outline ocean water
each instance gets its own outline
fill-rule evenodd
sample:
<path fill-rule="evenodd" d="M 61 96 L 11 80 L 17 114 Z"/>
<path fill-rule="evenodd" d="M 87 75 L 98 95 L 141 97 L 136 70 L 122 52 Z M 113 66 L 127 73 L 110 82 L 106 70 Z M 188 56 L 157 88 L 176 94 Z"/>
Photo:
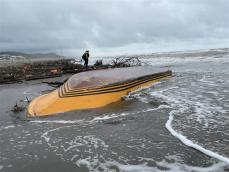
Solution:
<path fill-rule="evenodd" d="M 158 68 L 169 69 L 173 71 L 173 77 L 132 93 L 125 97 L 120 101 L 99 109 L 75 111 L 43 118 L 26 118 L 25 111 L 16 115 L 9 110 L 17 102 L 21 105 L 27 106 L 26 97 L 31 99 L 53 88 L 41 83 L 32 81 L 20 84 L 0 85 L 0 171 L 58 171 L 83 171 L 152 172 L 170 171 L 183 172 L 218 172 L 229 171 L 229 49 L 220 50 L 164 53 L 140 56 L 142 64 Z M 112 58 L 105 58 L 104 61 L 109 62 Z"/>

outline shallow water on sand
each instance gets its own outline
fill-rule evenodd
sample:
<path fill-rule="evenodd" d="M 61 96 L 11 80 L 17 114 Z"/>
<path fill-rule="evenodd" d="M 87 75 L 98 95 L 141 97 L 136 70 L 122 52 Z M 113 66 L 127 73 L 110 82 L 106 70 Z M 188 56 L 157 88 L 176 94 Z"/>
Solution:
<path fill-rule="evenodd" d="M 13 114 L 10 110 L 17 100 L 25 100 L 26 96 L 31 99 L 41 94 L 46 90 L 53 89 L 43 84 L 37 84 L 32 82 L 20 84 L 4 85 L 0 86 L 0 171 L 65 171 L 125 171 L 129 172 L 150 171 L 201 171 L 229 171 L 229 71 L 228 67 L 229 61 L 228 51 L 224 55 L 215 53 L 204 58 L 200 57 L 187 57 L 183 54 L 173 54 L 168 58 L 142 57 L 141 59 L 149 65 L 173 70 L 174 74 L 172 78 L 135 92 L 127 96 L 121 101 L 112 104 L 106 107 L 92 110 L 76 111 L 50 117 L 26 119 L 24 111 L 18 115 Z M 18 103 L 26 105 L 26 101 Z"/>

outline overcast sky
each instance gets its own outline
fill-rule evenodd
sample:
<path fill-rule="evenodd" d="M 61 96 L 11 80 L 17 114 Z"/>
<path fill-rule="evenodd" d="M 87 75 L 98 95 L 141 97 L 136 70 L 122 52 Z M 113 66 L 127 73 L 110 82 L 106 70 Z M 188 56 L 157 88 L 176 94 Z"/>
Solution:
<path fill-rule="evenodd" d="M 10 50 L 28 52 L 55 52 L 64 55 L 80 55 L 85 49 L 89 49 L 93 55 L 108 55 L 146 53 L 162 51 L 168 51 L 225 47 L 229 47 L 229 0 L 0 0 L 0 51 Z"/>

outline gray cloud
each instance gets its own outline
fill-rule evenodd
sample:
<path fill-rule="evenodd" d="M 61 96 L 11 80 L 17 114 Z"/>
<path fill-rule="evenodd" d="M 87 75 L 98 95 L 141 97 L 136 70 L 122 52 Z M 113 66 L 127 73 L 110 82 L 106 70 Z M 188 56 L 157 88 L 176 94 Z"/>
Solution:
<path fill-rule="evenodd" d="M 0 51 L 11 50 L 33 52 L 48 52 L 53 51 L 58 53 L 62 52 L 73 55 L 79 54 L 85 49 L 89 49 L 98 54 L 110 54 L 115 53 L 119 54 L 127 52 L 131 53 L 189 49 L 198 48 L 229 47 L 229 0 L 223 0 L 144 0 L 68 0 L 64 1 L 56 0 L 0 0 Z"/>

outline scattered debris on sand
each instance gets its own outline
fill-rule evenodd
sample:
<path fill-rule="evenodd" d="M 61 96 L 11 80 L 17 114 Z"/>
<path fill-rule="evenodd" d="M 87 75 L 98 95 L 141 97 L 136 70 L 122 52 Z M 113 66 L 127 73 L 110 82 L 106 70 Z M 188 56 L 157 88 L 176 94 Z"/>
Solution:
<path fill-rule="evenodd" d="M 25 107 L 21 106 L 20 106 L 16 103 L 12 109 L 11 111 L 15 113 L 18 113 L 25 110 Z"/>
<path fill-rule="evenodd" d="M 112 66 L 115 67 L 125 67 L 136 66 L 140 66 L 141 64 L 141 62 L 138 57 L 117 57 L 119 58 L 114 58 L 116 59 L 112 60 Z"/>
<path fill-rule="evenodd" d="M 114 59 L 111 64 L 103 64 L 103 60 L 97 60 L 94 65 L 90 66 L 86 68 L 78 62 L 73 59 L 64 59 L 54 60 L 38 61 L 30 63 L 24 63 L 20 65 L 6 66 L 4 66 L 0 67 L 0 84 L 7 84 L 19 82 L 23 82 L 25 80 L 32 80 L 50 78 L 59 77 L 65 74 L 73 74 L 86 71 L 95 70 L 105 69 L 109 68 L 122 67 L 136 66 L 141 65 L 141 64 L 140 60 L 136 57 L 121 57 Z M 49 82 L 51 83 L 46 83 L 54 87 L 58 87 L 64 83 L 59 83 L 57 82 L 53 83 Z"/>
<path fill-rule="evenodd" d="M 41 83 L 45 83 L 53 87 L 57 88 L 61 86 L 63 83 L 64 85 L 64 83 L 66 80 L 64 82 L 58 81 L 52 82 L 48 82 L 46 81 Z"/>

